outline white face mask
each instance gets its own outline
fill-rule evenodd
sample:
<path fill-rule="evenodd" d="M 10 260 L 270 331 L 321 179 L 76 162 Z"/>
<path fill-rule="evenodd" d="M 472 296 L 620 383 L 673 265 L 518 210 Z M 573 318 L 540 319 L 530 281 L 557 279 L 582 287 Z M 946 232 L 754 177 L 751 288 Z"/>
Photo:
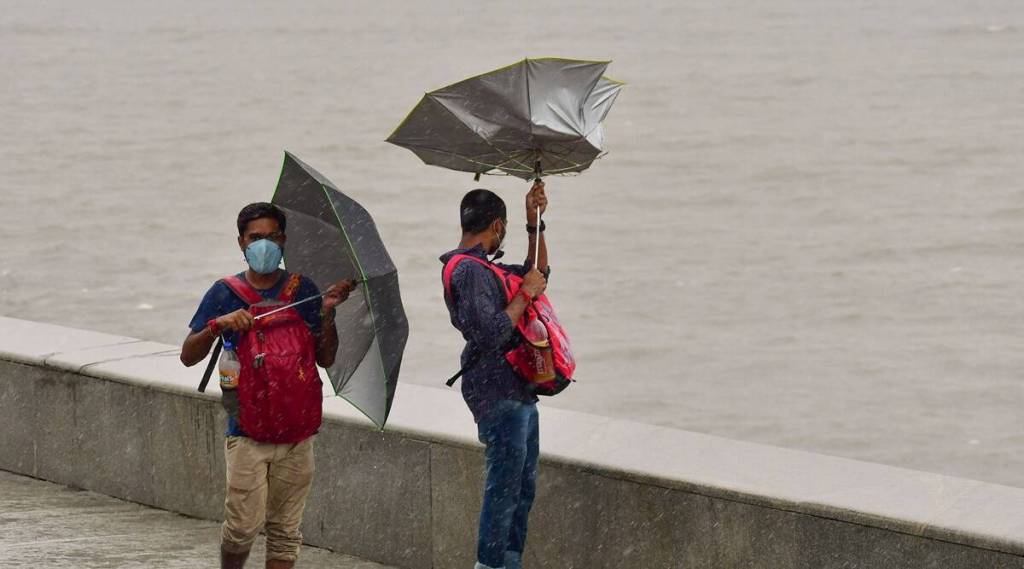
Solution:
<path fill-rule="evenodd" d="M 503 230 L 502 234 L 498 234 L 499 236 L 499 241 L 492 254 L 492 261 L 503 257 L 504 253 L 502 249 L 504 243 L 507 236 L 507 231 L 503 223 Z"/>

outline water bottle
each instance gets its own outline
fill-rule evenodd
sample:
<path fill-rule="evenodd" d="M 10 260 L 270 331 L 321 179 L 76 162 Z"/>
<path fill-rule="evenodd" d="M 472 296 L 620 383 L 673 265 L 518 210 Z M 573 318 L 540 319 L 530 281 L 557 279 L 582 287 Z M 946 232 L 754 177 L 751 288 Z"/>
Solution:
<path fill-rule="evenodd" d="M 524 336 L 527 341 L 532 361 L 533 375 L 531 379 L 534 383 L 543 383 L 553 380 L 556 376 L 553 361 L 553 355 L 547 328 L 538 318 L 534 318 L 527 324 Z"/>
<path fill-rule="evenodd" d="M 240 372 L 240 363 L 232 343 L 228 341 L 224 341 L 223 350 L 220 356 L 218 364 L 219 369 L 220 385 L 222 391 L 237 389 Z"/>

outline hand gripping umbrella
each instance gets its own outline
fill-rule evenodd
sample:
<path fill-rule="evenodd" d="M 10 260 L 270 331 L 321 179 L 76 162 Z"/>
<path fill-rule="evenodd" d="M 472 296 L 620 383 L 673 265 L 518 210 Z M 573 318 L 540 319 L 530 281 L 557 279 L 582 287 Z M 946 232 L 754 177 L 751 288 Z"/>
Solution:
<path fill-rule="evenodd" d="M 365 209 L 340 191 L 327 178 L 286 151 L 280 178 L 272 202 L 286 212 L 288 239 L 284 255 L 287 268 L 311 278 L 322 290 L 341 279 L 354 279 L 360 284 L 337 309 L 335 320 L 340 339 L 335 363 L 327 372 L 336 393 L 351 403 L 383 430 L 393 400 L 403 353 L 408 335 L 408 325 L 400 295 L 396 269 L 382 242 L 373 220 Z"/>
<path fill-rule="evenodd" d="M 528 59 L 427 93 L 386 141 L 412 150 L 427 164 L 476 174 L 501 174 L 530 179 L 553 174 L 570 174 L 582 172 L 604 153 L 603 121 L 624 84 L 602 76 L 609 63 L 554 58 Z"/>

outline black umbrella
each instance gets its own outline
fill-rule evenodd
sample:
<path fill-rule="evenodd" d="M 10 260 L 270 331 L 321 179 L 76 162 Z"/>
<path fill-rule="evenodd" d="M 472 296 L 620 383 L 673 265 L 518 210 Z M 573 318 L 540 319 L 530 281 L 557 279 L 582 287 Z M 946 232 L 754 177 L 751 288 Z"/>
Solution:
<path fill-rule="evenodd" d="M 512 65 L 479 75 L 427 93 L 389 137 L 387 142 L 410 149 L 427 164 L 477 174 L 502 174 L 528 179 L 554 174 L 572 174 L 582 172 L 604 153 L 604 133 L 602 123 L 625 83 L 603 76 L 610 62 L 551 58 L 523 60 Z M 537 240 L 535 258 L 539 257 L 540 240 Z"/>
<path fill-rule="evenodd" d="M 529 179 L 539 175 L 578 173 L 589 167 L 604 151 L 603 121 L 622 88 L 622 83 L 602 76 L 609 63 L 555 58 L 525 60 L 427 93 L 386 141 L 410 149 L 427 164 L 479 174 L 504 174 Z"/>
<path fill-rule="evenodd" d="M 392 404 L 404 349 L 408 335 L 408 324 L 400 296 L 396 269 L 368 212 L 356 202 L 341 192 L 325 177 L 286 151 L 280 178 L 272 202 L 286 212 L 288 240 L 283 258 L 288 269 L 308 276 L 324 291 L 330 284 L 343 279 L 354 279 L 360 284 L 338 308 L 335 321 L 340 339 L 336 360 L 328 373 L 337 394 L 351 403 L 382 429 L 385 424 Z"/>

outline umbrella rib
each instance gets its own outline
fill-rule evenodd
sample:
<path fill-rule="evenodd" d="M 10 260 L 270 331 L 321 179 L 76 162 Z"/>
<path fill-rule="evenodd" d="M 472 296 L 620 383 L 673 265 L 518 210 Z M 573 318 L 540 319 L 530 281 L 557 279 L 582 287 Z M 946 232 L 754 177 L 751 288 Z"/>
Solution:
<path fill-rule="evenodd" d="M 462 159 L 473 164 L 486 167 L 490 170 L 502 168 L 507 161 L 494 164 L 482 161 L 474 157 L 463 155 L 455 152 L 442 150 L 428 149 L 429 150 L 440 154 L 444 154 Z M 504 157 L 508 155 L 497 148 L 492 146 L 495 150 Z M 510 157 L 509 160 L 513 160 Z"/>
<path fill-rule="evenodd" d="M 371 296 L 365 271 L 360 263 L 350 238 L 344 224 L 341 219 L 326 187 L 321 183 L 321 187 L 333 212 L 344 237 L 349 246 L 351 253 L 351 257 L 355 262 L 356 267 L 360 274 L 365 296 L 367 300 L 367 309 L 371 318 L 371 323 L 374 333 L 374 340 L 378 342 L 378 347 L 377 354 L 380 360 L 381 368 L 386 375 L 387 371 L 379 345 L 379 336 Z M 383 431 L 386 420 L 380 424 L 369 414 L 349 399 L 341 396 L 347 401 L 355 407 Z"/>
<path fill-rule="evenodd" d="M 415 146 L 415 148 L 458 158 L 474 164 L 486 167 L 489 169 L 496 169 L 507 168 L 516 171 L 532 172 L 533 168 L 528 166 L 509 153 L 495 146 L 481 137 L 480 140 L 492 148 L 497 153 L 507 160 L 494 164 L 482 161 L 474 157 L 461 154 L 452 151 L 435 148 L 427 146 Z M 521 170 L 507 167 L 506 164 L 513 162 L 521 166 Z"/>
<path fill-rule="evenodd" d="M 569 164 L 569 166 L 560 168 L 549 168 L 544 173 L 555 175 L 570 172 L 577 168 L 583 167 L 584 163 L 569 160 L 566 156 L 562 156 L 557 154 L 548 154 L 551 158 L 563 163 Z M 507 162 L 495 166 L 495 168 L 518 172 L 534 172 L 534 167 L 523 163 L 512 156 L 509 160 L 518 164 L 521 168 L 516 169 L 505 165 Z M 568 152 L 570 153 L 583 143 L 583 139 L 573 144 L 572 149 Z M 538 155 L 545 155 L 544 151 L 537 151 Z M 604 155 L 600 154 L 595 160 Z M 530 153 L 535 151 L 526 151 Z M 591 159 L 590 163 L 594 162 Z"/>
<path fill-rule="evenodd" d="M 481 137 L 482 140 L 496 152 L 504 157 L 505 161 L 495 165 L 486 164 L 467 157 L 461 157 L 467 160 L 487 166 L 493 169 L 508 169 L 514 171 L 532 172 L 534 168 L 530 165 L 523 163 L 520 159 L 516 157 L 515 152 L 507 152 L 496 146 L 485 138 Z M 521 169 L 511 168 L 506 165 L 511 162 L 521 167 Z M 520 151 L 528 154 L 535 151 L 531 150 Z"/>
<path fill-rule="evenodd" d="M 287 150 L 285 150 L 280 172 L 279 171 L 278 186 L 279 186 L 284 174 L 284 170 L 287 164 L 288 158 L 289 158 L 289 154 Z M 274 195 L 272 196 L 271 200 L 273 203 L 273 198 L 276 197 L 277 192 L 279 187 L 275 187 Z"/>
<path fill-rule="evenodd" d="M 462 159 L 470 163 L 493 169 L 505 170 L 525 173 L 534 171 L 534 167 L 524 163 L 513 155 L 495 146 L 481 136 L 480 140 L 492 148 L 498 153 L 507 159 L 503 162 L 495 164 L 482 161 L 477 158 L 446 150 L 424 146 L 415 146 L 415 148 Z M 578 167 L 582 167 L 583 163 L 574 162 L 562 156 L 549 155 L 558 160 L 570 164 L 567 168 L 547 169 L 544 173 L 553 174 L 558 174 L 566 172 Z M 582 144 L 583 139 L 574 144 L 574 148 Z M 484 171 L 483 174 L 496 175 L 488 171 Z M 508 165 L 513 162 L 518 168 Z M 531 150 L 526 152 L 535 152 Z"/>
<path fill-rule="evenodd" d="M 571 154 L 585 142 L 586 138 L 580 138 L 573 143 L 567 152 L 566 151 L 563 155 L 555 154 L 551 156 L 558 161 L 570 164 L 569 168 L 580 167 L 584 165 L 567 159 Z"/>
<path fill-rule="evenodd" d="M 532 172 L 534 169 L 533 167 L 524 163 L 513 154 L 509 153 L 505 153 L 496 148 L 501 154 L 508 157 L 506 161 L 497 167 L 500 168 L 507 168 L 514 171 Z M 510 161 L 521 167 L 521 170 L 517 170 L 506 166 Z M 528 154 L 535 151 L 529 150 L 524 152 Z"/>

